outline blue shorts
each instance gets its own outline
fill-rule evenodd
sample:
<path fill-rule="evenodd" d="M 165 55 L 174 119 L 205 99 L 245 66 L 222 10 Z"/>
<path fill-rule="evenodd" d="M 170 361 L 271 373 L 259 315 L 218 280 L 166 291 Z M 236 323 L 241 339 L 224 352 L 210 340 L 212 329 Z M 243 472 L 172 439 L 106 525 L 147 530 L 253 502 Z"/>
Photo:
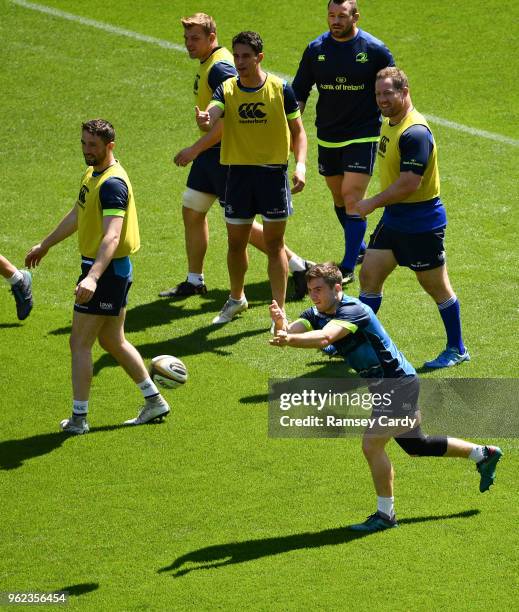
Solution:
<path fill-rule="evenodd" d="M 443 266 L 446 260 L 444 244 L 445 226 L 427 232 L 415 233 L 404 233 L 388 227 L 380 221 L 373 232 L 368 245 L 368 249 L 391 250 L 399 266 L 407 267 L 416 272 L 430 270 Z"/>
<path fill-rule="evenodd" d="M 98 281 L 96 290 L 90 301 L 84 304 L 74 304 L 74 310 L 81 313 L 88 314 L 108 316 L 118 316 L 122 308 L 126 307 L 128 300 L 128 293 L 132 283 L 132 268 L 129 256 L 112 260 L 107 268 Z M 81 274 L 76 282 L 78 283 L 86 277 L 93 263 L 93 259 L 82 257 Z"/>
<path fill-rule="evenodd" d="M 192 163 L 187 182 L 187 187 L 200 192 L 216 195 L 223 204 L 228 166 L 220 165 L 220 147 L 213 147 L 200 154 Z"/>
<path fill-rule="evenodd" d="M 224 208 L 226 221 L 230 223 L 248 220 L 251 224 L 256 214 L 261 214 L 264 221 L 285 221 L 293 212 L 291 196 L 287 173 L 287 166 L 263 166 L 231 165 L 227 177 Z"/>
<path fill-rule="evenodd" d="M 333 176 L 342 175 L 347 172 L 354 172 L 363 174 L 372 175 L 376 157 L 378 142 L 368 142 L 366 143 L 352 143 L 343 147 L 334 148 L 324 147 L 318 144 L 318 155 L 319 173 L 323 176 Z"/>

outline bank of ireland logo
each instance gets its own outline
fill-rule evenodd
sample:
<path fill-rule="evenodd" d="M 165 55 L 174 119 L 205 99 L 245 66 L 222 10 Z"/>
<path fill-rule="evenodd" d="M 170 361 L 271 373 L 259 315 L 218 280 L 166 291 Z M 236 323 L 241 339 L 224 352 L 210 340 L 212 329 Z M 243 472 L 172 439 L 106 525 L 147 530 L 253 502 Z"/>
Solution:
<path fill-rule="evenodd" d="M 365 63 L 369 61 L 368 58 L 368 56 L 366 52 L 361 52 L 357 54 L 356 58 L 356 62 L 363 63 Z"/>
<path fill-rule="evenodd" d="M 243 119 L 262 119 L 266 117 L 266 113 L 263 112 L 260 108 L 260 106 L 265 106 L 265 104 L 261 102 L 257 102 L 255 103 L 244 103 L 239 106 L 238 112 L 239 116 Z"/>
<path fill-rule="evenodd" d="M 320 61 L 318 62 L 325 61 L 326 57 L 325 54 L 322 54 L 318 55 L 317 60 Z"/>
<path fill-rule="evenodd" d="M 347 78 L 343 76 L 339 76 L 337 77 L 336 78 L 336 82 L 342 84 L 347 82 Z"/>

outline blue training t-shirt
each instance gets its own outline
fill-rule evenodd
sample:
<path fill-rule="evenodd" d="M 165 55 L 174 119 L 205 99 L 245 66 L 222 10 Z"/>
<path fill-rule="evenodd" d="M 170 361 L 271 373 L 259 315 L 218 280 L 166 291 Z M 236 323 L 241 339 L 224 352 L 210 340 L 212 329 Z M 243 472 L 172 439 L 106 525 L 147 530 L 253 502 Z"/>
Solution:
<path fill-rule="evenodd" d="M 340 303 L 334 314 L 320 313 L 315 306 L 304 311 L 299 318 L 308 321 L 313 329 L 323 329 L 330 321 L 345 322 L 351 333 L 346 335 L 343 339 L 336 341 L 334 345 L 338 352 L 359 375 L 365 378 L 398 378 L 416 374 L 415 369 L 398 349 L 391 339 L 371 308 L 357 299 L 344 294 Z"/>
<path fill-rule="evenodd" d="M 315 84 L 319 95 L 316 107 L 317 138 L 327 142 L 336 143 L 358 138 L 379 136 L 381 120 L 375 97 L 375 80 L 377 72 L 385 67 L 394 65 L 393 56 L 384 43 L 360 28 L 354 38 L 344 42 L 335 40 L 329 32 L 324 33 L 309 44 L 304 52 L 292 85 L 297 99 L 306 103 L 313 85 Z"/>

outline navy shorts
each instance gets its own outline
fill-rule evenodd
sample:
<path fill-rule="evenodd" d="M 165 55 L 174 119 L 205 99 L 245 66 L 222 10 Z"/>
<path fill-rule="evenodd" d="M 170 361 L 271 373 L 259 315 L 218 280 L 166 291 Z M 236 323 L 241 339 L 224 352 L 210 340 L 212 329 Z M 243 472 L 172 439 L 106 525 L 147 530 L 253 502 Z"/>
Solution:
<path fill-rule="evenodd" d="M 287 166 L 247 166 L 231 165 L 228 170 L 225 197 L 225 219 L 232 224 L 234 220 L 251 220 L 259 213 L 265 221 L 283 221 L 293 213 L 290 189 L 287 174 Z"/>
<path fill-rule="evenodd" d="M 90 301 L 84 304 L 74 304 L 74 310 L 81 313 L 88 314 L 108 316 L 118 316 L 122 308 L 126 307 L 128 300 L 128 293 L 132 283 L 131 263 L 128 257 L 112 260 L 107 268 L 98 281 L 96 290 Z M 88 258 L 82 258 L 81 273 L 78 279 L 77 284 L 87 276 L 93 262 L 94 261 Z"/>
<path fill-rule="evenodd" d="M 226 180 L 228 167 L 220 164 L 220 147 L 213 147 L 200 154 L 192 163 L 187 181 L 187 187 L 200 192 L 216 195 L 222 204 L 225 191 Z"/>
<path fill-rule="evenodd" d="M 366 143 L 354 143 L 341 147 L 334 148 L 324 147 L 318 144 L 318 155 L 319 173 L 323 176 L 331 176 L 342 175 L 347 172 L 353 172 L 372 175 L 376 157 L 378 142 L 368 142 Z"/>
<path fill-rule="evenodd" d="M 373 402 L 372 417 L 377 418 L 381 416 L 386 416 L 389 418 L 394 418 L 413 417 L 419 409 L 418 402 L 420 387 L 419 380 L 416 375 L 407 375 L 400 378 L 388 378 L 380 379 L 374 384 L 368 384 L 371 395 L 376 397 L 377 401 Z"/>
<path fill-rule="evenodd" d="M 371 235 L 368 248 L 372 249 L 391 250 L 399 266 L 408 267 L 414 271 L 421 271 L 430 270 L 444 265 L 446 260 L 444 246 L 445 226 L 431 231 L 419 233 L 406 233 L 389 228 L 380 221 Z"/>

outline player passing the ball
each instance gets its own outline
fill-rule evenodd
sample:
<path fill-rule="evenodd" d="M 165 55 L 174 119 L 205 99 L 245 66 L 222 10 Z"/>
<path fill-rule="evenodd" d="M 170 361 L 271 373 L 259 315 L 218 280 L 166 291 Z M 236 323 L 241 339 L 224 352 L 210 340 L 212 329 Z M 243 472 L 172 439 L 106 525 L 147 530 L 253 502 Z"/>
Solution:
<path fill-rule="evenodd" d="M 115 133 L 113 126 L 107 120 L 96 119 L 83 123 L 81 141 L 84 158 L 88 168 L 83 176 L 78 197 L 74 205 L 52 232 L 28 252 L 25 262 L 29 269 L 37 266 L 52 247 L 77 232 L 81 260 L 81 272 L 75 288 L 75 300 L 70 341 L 72 368 L 73 403 L 71 417 L 60 422 L 62 430 L 72 434 L 83 434 L 89 431 L 87 420 L 91 382 L 93 373 L 92 348 L 97 338 L 100 345 L 114 357 L 141 390 L 145 402 L 137 417 L 124 422 L 129 425 L 137 425 L 163 418 L 171 411 L 167 403 L 151 380 L 139 352 L 124 336 L 124 325 L 128 293 L 132 282 L 132 268 L 130 256 L 140 248 L 140 241 L 137 216 L 132 186 L 126 172 L 114 157 Z"/>
<path fill-rule="evenodd" d="M 495 480 L 496 465 L 504 453 L 498 447 L 477 445 L 463 440 L 444 436 L 429 436 L 422 431 L 420 410 L 418 404 L 419 380 L 413 367 L 395 345 L 371 308 L 357 299 L 344 294 L 342 290 L 342 273 L 333 263 L 313 266 L 307 273 L 308 291 L 314 305 L 303 312 L 297 320 L 288 325 L 283 311 L 274 301 L 270 307 L 270 314 L 276 325 L 275 336 L 269 342 L 274 346 L 313 349 L 321 349 L 333 343 L 337 350 L 360 375 L 368 379 L 368 387 L 371 393 L 390 394 L 391 400 L 390 406 L 373 406 L 374 425 L 365 431 L 362 442 L 362 449 L 370 469 L 377 498 L 377 510 L 362 523 L 352 525 L 349 529 L 362 532 L 374 532 L 398 526 L 394 508 L 393 482 L 394 470 L 385 449 L 387 443 L 393 438 L 406 453 L 413 457 L 458 457 L 473 460 L 480 474 L 480 492 L 488 490 Z M 388 418 L 400 423 L 413 423 L 412 427 L 385 427 Z"/>

